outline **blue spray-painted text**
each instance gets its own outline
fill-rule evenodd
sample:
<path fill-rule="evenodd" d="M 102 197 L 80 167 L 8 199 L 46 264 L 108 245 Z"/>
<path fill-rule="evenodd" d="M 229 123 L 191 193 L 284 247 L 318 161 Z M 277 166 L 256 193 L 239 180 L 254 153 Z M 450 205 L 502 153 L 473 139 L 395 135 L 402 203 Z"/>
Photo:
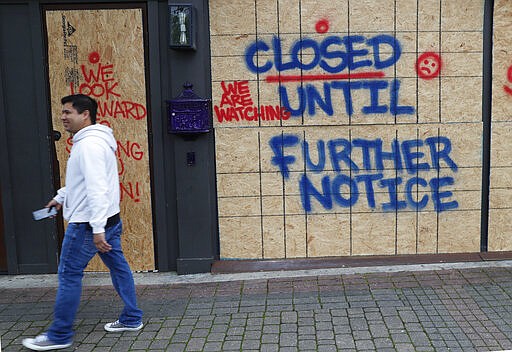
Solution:
<path fill-rule="evenodd" d="M 450 155 L 452 148 L 450 139 L 443 136 L 406 140 L 402 141 L 394 139 L 389 146 L 384 146 L 382 139 L 366 139 L 358 138 L 350 140 L 342 138 L 338 138 L 325 141 L 320 139 L 316 141 L 315 145 L 295 134 L 280 134 L 273 137 L 268 141 L 273 153 L 271 161 L 279 170 L 285 180 L 290 178 L 290 168 L 297 163 L 304 165 L 306 170 L 299 178 L 299 187 L 302 205 L 306 212 L 312 212 L 314 199 L 325 209 L 330 210 L 336 205 L 342 207 L 351 207 L 357 203 L 361 195 L 365 196 L 368 207 L 372 209 L 379 208 L 384 211 L 396 211 L 408 209 L 420 210 L 426 208 L 430 201 L 436 213 L 458 208 L 458 203 L 453 197 L 453 192 L 446 188 L 456 182 L 452 176 L 440 177 L 438 171 L 434 177 L 427 179 L 420 176 L 428 171 L 445 169 L 455 173 L 459 168 Z M 387 195 L 384 202 L 377 204 L 375 195 L 376 190 Z M 311 176 L 323 173 L 320 184 L 315 184 Z M 383 170 L 394 170 L 394 177 L 385 178 Z M 316 148 L 315 153 L 310 150 Z"/>
<path fill-rule="evenodd" d="M 255 41 L 246 48 L 245 58 L 247 67 L 254 73 L 266 73 L 274 67 L 279 73 L 289 70 L 297 70 L 309 71 L 317 67 L 329 73 L 338 73 L 348 69 L 352 71 L 366 67 L 373 67 L 378 70 L 393 66 L 401 56 L 401 46 L 397 39 L 389 35 L 378 35 L 368 39 L 360 35 L 351 35 L 346 37 L 328 36 L 319 42 L 310 38 L 303 38 L 295 42 L 289 50 L 288 54 L 283 54 L 282 42 L 279 37 L 274 36 L 270 47 L 264 40 Z M 260 60 L 267 56 L 269 51 L 273 51 L 273 60 Z"/>
<path fill-rule="evenodd" d="M 269 44 L 263 40 L 258 40 L 250 44 L 246 49 L 244 58 L 246 66 L 251 72 L 259 74 L 269 74 L 266 78 L 267 83 L 277 83 L 281 105 L 288 111 L 292 118 L 306 115 L 315 116 L 318 110 L 329 116 L 335 115 L 339 106 L 344 106 L 344 113 L 351 116 L 356 112 L 366 115 L 384 114 L 399 115 L 412 115 L 415 111 L 414 106 L 400 105 L 400 81 L 395 78 L 387 81 L 383 70 L 397 64 L 402 54 L 400 42 L 393 36 L 382 34 L 367 38 L 361 35 L 337 36 L 328 36 L 322 39 L 302 38 L 293 43 L 286 50 L 280 37 L 274 36 Z M 297 81 L 297 86 L 289 85 Z M 276 71 L 278 75 L 269 75 Z M 355 99 L 360 106 L 355 106 Z M 353 98 L 357 92 L 358 99 Z"/>

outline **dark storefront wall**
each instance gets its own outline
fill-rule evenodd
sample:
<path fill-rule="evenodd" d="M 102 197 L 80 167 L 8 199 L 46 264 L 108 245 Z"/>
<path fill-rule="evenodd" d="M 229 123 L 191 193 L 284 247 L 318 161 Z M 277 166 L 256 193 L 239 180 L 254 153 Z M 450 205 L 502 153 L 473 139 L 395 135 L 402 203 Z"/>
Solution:
<path fill-rule="evenodd" d="M 33 222 L 31 212 L 45 204 L 52 193 L 50 150 L 48 140 L 47 98 L 43 66 L 41 60 L 43 53 L 39 16 L 39 6 L 35 3 L 0 4 L 0 95 L 2 99 L 0 103 L 0 146 L 2 201 L 4 217 L 4 233 L 9 273 L 42 273 L 55 272 L 57 267 L 57 247 L 55 223 L 51 221 Z"/>
<path fill-rule="evenodd" d="M 178 242 L 176 268 L 178 274 L 209 272 L 213 261 L 218 258 L 218 245 L 215 170 L 214 141 L 213 131 L 192 136 L 172 134 L 168 135 L 164 138 L 167 149 L 172 144 L 173 152 L 173 166 L 175 171 L 176 197 L 176 217 L 178 232 Z M 193 0 L 191 1 L 170 1 L 169 3 L 185 3 L 193 5 L 195 9 L 195 22 L 196 50 L 183 50 L 169 48 L 168 33 L 168 15 L 160 16 L 160 37 L 162 50 L 167 54 L 161 56 L 162 95 L 167 99 L 174 99 L 180 95 L 186 82 L 191 82 L 194 92 L 199 96 L 205 98 L 211 98 L 211 70 L 210 55 L 208 1 L 204 0 Z M 160 13 L 168 12 L 168 3 L 160 3 Z M 195 161 L 192 165 L 187 162 L 187 155 L 195 155 Z"/>
<path fill-rule="evenodd" d="M 5 244 L 4 225 L 4 220 L 2 203 L 0 201 L 0 273 L 5 272 L 7 272 L 7 260 Z M 0 200 L 2 199 L 1 196 L 1 188 L 0 191 Z"/>
<path fill-rule="evenodd" d="M 151 111 L 151 130 L 149 134 L 151 178 L 156 267 L 159 271 L 175 271 L 186 273 L 209 271 L 217 252 L 214 169 L 213 154 L 213 134 L 208 133 L 192 138 L 167 134 L 167 120 L 166 101 L 180 95 L 184 81 L 190 81 L 198 95 L 210 97 L 207 1 L 191 1 L 199 13 L 197 25 L 198 49 L 194 51 L 179 51 L 168 48 L 168 1 L 148 1 L 135 4 L 146 7 L 147 31 L 145 35 L 147 46 L 148 111 Z M 59 229 L 63 226 L 55 220 L 33 221 L 30 212 L 42 206 L 53 196 L 58 185 L 51 122 L 49 86 L 46 68 L 45 38 L 42 10 L 49 3 L 25 0 L 0 3 L 0 159 L 2 166 L 0 173 L 1 198 L 3 209 L 3 233 L 6 253 L 4 257 L 8 274 L 41 273 L 52 273 L 57 271 L 59 246 Z M 135 3 L 115 1 L 95 3 L 98 8 L 131 6 Z M 187 166 L 186 155 L 192 152 L 196 154 L 196 164 Z M 53 1 L 52 6 L 70 6 L 71 2 Z M 79 4 L 73 1 L 72 6 L 90 6 L 90 3 Z"/>

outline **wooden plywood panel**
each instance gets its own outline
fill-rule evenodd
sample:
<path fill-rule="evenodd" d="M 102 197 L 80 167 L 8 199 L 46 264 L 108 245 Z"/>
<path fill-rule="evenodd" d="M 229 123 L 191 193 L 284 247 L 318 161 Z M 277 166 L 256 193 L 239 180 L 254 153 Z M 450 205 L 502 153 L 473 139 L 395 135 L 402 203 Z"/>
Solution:
<path fill-rule="evenodd" d="M 391 255 L 396 254 L 396 219 L 392 216 L 388 216 L 384 213 L 378 213 L 374 214 L 369 213 L 353 214 L 352 219 L 352 255 L 366 255 L 381 254 Z"/>
<path fill-rule="evenodd" d="M 124 227 L 123 240 L 124 252 L 133 270 L 151 270 L 155 268 L 154 255 L 150 181 L 145 71 L 142 14 L 142 9 L 119 9 L 115 10 L 58 10 L 46 12 L 46 18 L 48 42 L 49 76 L 53 122 L 53 128 L 60 131 L 68 138 L 59 119 L 61 108 L 60 97 L 74 93 L 83 93 L 93 97 L 99 102 L 97 122 L 113 127 L 118 144 L 118 161 L 121 186 L 121 212 Z M 62 184 L 64 184 L 64 172 L 67 158 L 71 145 L 70 139 L 64 139 L 56 143 L 57 155 L 60 162 Z M 106 269 L 99 260 L 93 260 L 88 268 L 93 271 Z"/>
<path fill-rule="evenodd" d="M 396 27 L 398 31 L 415 31 L 417 24 L 415 16 L 410 16 L 411 13 L 417 13 L 418 6 L 419 2 L 412 0 L 404 0 L 395 3 L 396 19 Z"/>
<path fill-rule="evenodd" d="M 512 220 L 511 210 L 512 190 L 512 159 L 510 151 L 512 147 L 511 141 L 512 137 L 512 122 L 506 121 L 493 121 L 491 132 L 491 165 L 489 207 L 489 216 L 488 249 L 491 251 L 508 251 L 512 249 L 512 241 L 510 241 L 510 231 Z"/>
<path fill-rule="evenodd" d="M 441 47 L 443 52 L 450 52 L 454 53 L 457 52 L 476 53 L 481 50 L 480 46 L 483 40 L 482 35 L 483 37 L 483 32 L 474 32 L 442 32 Z M 473 69 L 481 70 L 481 68 L 472 66 Z"/>
<path fill-rule="evenodd" d="M 254 259 L 263 257 L 262 250 L 261 218 L 259 217 L 219 217 L 220 259 L 234 259 L 249 258 Z M 240 231 L 243 227 L 244 231 Z"/>
<path fill-rule="evenodd" d="M 441 91 L 442 96 L 466 96 L 468 100 L 450 99 L 442 100 L 440 107 L 443 113 L 443 122 L 448 123 L 457 122 L 464 123 L 477 122 L 481 121 L 481 105 L 482 77 L 449 77 L 443 79 L 443 87 Z M 469 99 L 476 103 L 470 104 L 467 103 Z M 467 88 L 471 86 L 471 90 Z"/>
<path fill-rule="evenodd" d="M 493 209 L 490 211 L 489 222 L 489 240 L 488 251 L 512 251 L 512 242 L 510 239 L 510 230 L 512 227 L 512 218 L 510 215 L 511 211 L 510 207 L 505 209 Z"/>
<path fill-rule="evenodd" d="M 267 195 L 267 196 L 271 195 L 276 196 L 276 195 L 281 196 L 283 195 L 284 182 L 283 178 L 280 173 L 276 172 L 266 172 L 260 174 L 261 180 L 261 193 L 263 196 Z"/>
<path fill-rule="evenodd" d="M 512 208 L 511 199 L 512 201 L 512 189 L 509 184 L 509 187 L 503 188 L 493 188 L 493 192 L 491 192 L 489 201 L 491 209 L 508 209 Z M 507 171 L 510 172 L 512 168 L 508 168 Z"/>
<path fill-rule="evenodd" d="M 493 72 L 492 83 L 493 87 L 492 92 L 492 121 L 510 121 L 512 114 L 512 55 L 512 39 L 510 35 L 512 28 L 512 24 L 510 20 L 512 13 L 512 7 L 509 1 L 505 0 L 498 0 L 494 2 L 493 33 L 493 63 L 492 74 Z"/>
<path fill-rule="evenodd" d="M 440 122 L 440 112 L 441 110 L 439 102 L 441 95 L 440 90 L 439 77 L 433 79 L 418 81 L 417 109 L 418 123 L 435 123 Z"/>
<path fill-rule="evenodd" d="M 261 202 L 260 197 L 253 197 L 249 196 L 239 197 L 221 197 L 219 196 L 218 200 L 219 216 L 224 217 L 235 216 L 233 217 L 242 216 L 257 216 L 261 214 Z"/>
<path fill-rule="evenodd" d="M 442 73 L 443 77 L 451 77 L 472 78 L 476 73 L 481 75 L 482 61 L 483 57 L 481 52 L 449 52 L 443 54 L 443 58 L 446 63 L 442 69 Z"/>
<path fill-rule="evenodd" d="M 257 18 L 256 27 L 259 33 L 278 33 L 279 29 L 278 17 L 279 3 L 275 1 L 259 1 L 255 3 L 256 9 L 256 20 Z"/>
<path fill-rule="evenodd" d="M 302 4 L 302 0 L 279 0 L 279 28 L 282 33 L 296 33 L 300 31 L 301 24 L 300 17 L 301 19 L 300 4 Z"/>
<path fill-rule="evenodd" d="M 285 208 L 286 214 L 290 214 L 294 215 L 301 214 L 305 214 L 302 197 L 298 194 L 296 195 L 286 195 L 285 200 Z M 320 209 L 315 212 L 317 213 L 321 213 L 323 209 Z"/>
<path fill-rule="evenodd" d="M 348 24 L 348 0 L 342 0 L 323 5 L 325 6 L 318 6 L 318 3 L 314 0 L 301 0 L 301 6 L 300 6 L 302 21 L 302 26 L 304 27 L 304 31 L 308 33 L 316 33 L 316 28 L 318 23 L 318 19 L 323 19 L 329 22 L 329 26 L 333 32 L 345 32 Z"/>
<path fill-rule="evenodd" d="M 512 216 L 510 216 L 512 180 L 511 176 L 512 166 L 512 160 L 510 157 L 510 138 L 512 134 L 512 126 L 509 122 L 503 123 L 499 122 L 492 125 L 492 157 L 491 164 L 493 167 L 491 171 L 490 213 L 489 220 L 489 250 L 500 251 L 511 250 L 512 246 L 510 239 L 510 224 L 512 221 Z"/>
<path fill-rule="evenodd" d="M 413 81 L 415 84 L 417 81 L 415 77 L 416 75 L 415 63 L 417 58 L 417 54 L 413 52 L 405 52 L 401 54 L 400 59 L 392 69 L 388 72 L 393 75 L 396 74 L 397 77 L 403 78 L 400 80 L 401 84 L 411 84 L 409 83 L 403 83 L 406 82 Z M 416 35 L 408 33 L 404 33 L 397 38 L 403 46 L 410 47 L 416 47 L 416 43 L 418 39 Z M 416 96 L 415 92 L 403 87 L 402 90 L 401 100 L 407 99 L 411 96 Z M 400 102 L 403 104 L 403 101 Z"/>
<path fill-rule="evenodd" d="M 481 167 L 482 163 L 482 123 L 468 123 L 459 125 L 453 124 L 447 124 L 440 126 L 439 131 L 440 136 L 446 136 L 450 141 L 451 150 L 448 155 L 450 159 L 453 159 L 456 163 L 458 167 Z M 448 167 L 447 158 L 443 162 L 440 158 L 440 165 L 443 167 Z"/>
<path fill-rule="evenodd" d="M 418 219 L 417 212 L 402 212 L 397 215 L 396 242 L 397 246 L 396 250 L 396 254 L 409 254 L 417 252 L 417 239 Z"/>
<path fill-rule="evenodd" d="M 287 256 L 285 254 L 286 250 L 285 231 L 284 216 L 262 216 L 263 248 L 263 258 L 284 258 Z"/>
<path fill-rule="evenodd" d="M 377 2 L 370 0 L 362 0 L 357 2 L 349 2 L 350 29 L 354 32 L 364 32 L 383 31 L 392 32 L 394 28 L 394 22 L 395 18 L 394 13 L 394 0 L 384 0 Z"/>
<path fill-rule="evenodd" d="M 306 222 L 306 217 L 303 215 L 287 215 L 285 218 L 286 249 L 286 258 L 304 258 L 308 257 L 307 251 Z"/>
<path fill-rule="evenodd" d="M 493 167 L 491 170 L 491 184 L 493 189 L 501 189 L 512 188 L 512 166 L 507 166 L 503 167 Z"/>
<path fill-rule="evenodd" d="M 256 80 L 257 76 L 254 74 L 245 70 L 245 66 L 243 61 L 241 61 L 239 57 L 212 57 L 212 75 L 215 77 L 223 77 L 223 80 L 228 82 L 248 80 Z"/>
<path fill-rule="evenodd" d="M 259 173 L 242 173 L 240 174 L 221 174 L 217 175 L 217 189 L 218 193 L 225 197 L 259 196 L 260 189 L 259 191 L 260 184 Z"/>
<path fill-rule="evenodd" d="M 510 151 L 512 147 L 512 122 L 493 122 L 491 130 L 491 168 L 500 167 L 505 167 L 512 166 L 512 155 Z"/>
<path fill-rule="evenodd" d="M 221 173 L 259 172 L 259 165 L 253 161 L 259 159 L 259 152 L 258 147 L 259 143 L 257 131 L 248 129 L 243 130 L 218 129 L 215 131 L 216 137 L 216 149 L 217 173 Z"/>
<path fill-rule="evenodd" d="M 256 39 L 256 34 L 227 34 L 222 36 L 213 36 L 210 38 L 211 52 L 211 57 L 222 57 L 230 53 L 242 53 L 248 45 Z"/>
<path fill-rule="evenodd" d="M 439 214 L 438 231 L 439 240 L 438 249 L 438 253 L 457 253 L 478 252 L 480 249 L 480 213 L 479 209 L 472 211 L 458 211 L 456 216 L 443 214 Z"/>
<path fill-rule="evenodd" d="M 483 1 L 465 0 L 459 0 L 457 1 L 445 1 L 441 2 L 442 24 L 442 29 L 446 31 L 469 31 L 474 30 L 476 24 L 482 24 L 483 18 Z M 471 21 L 467 21 L 470 17 Z"/>
<path fill-rule="evenodd" d="M 470 191 L 481 190 L 481 175 L 482 171 L 480 167 L 459 167 L 455 174 L 450 168 L 444 168 L 439 171 L 439 178 L 448 177 L 455 177 L 456 182 L 451 186 L 451 190 L 456 191 Z"/>
<path fill-rule="evenodd" d="M 402 106 L 416 106 L 417 98 L 417 88 L 418 84 L 417 79 L 411 78 L 400 78 L 400 92 L 401 92 L 398 103 Z M 417 123 L 417 114 L 400 114 L 395 116 L 395 124 L 413 124 Z M 410 64 L 407 64 L 407 71 L 409 71 L 411 66 L 414 66 L 413 61 L 410 61 Z M 409 77 L 409 74 L 404 74 L 403 76 Z M 398 71 L 396 74 L 402 76 Z M 399 69 L 397 64 L 397 70 Z"/>
<path fill-rule="evenodd" d="M 210 21 L 210 31 L 212 35 L 225 34 L 251 34 L 256 33 L 255 8 L 253 1 L 234 2 L 230 1 L 216 1 L 213 14 L 218 13 L 218 15 L 214 15 L 215 21 Z"/>
<path fill-rule="evenodd" d="M 437 213 L 430 211 L 432 212 L 418 212 L 417 215 L 418 222 L 417 237 L 417 253 L 421 254 L 438 253 L 438 240 L 437 236 L 438 230 L 438 217 Z"/>
<path fill-rule="evenodd" d="M 308 234 L 307 238 L 308 254 L 311 257 L 336 256 L 345 256 L 350 254 L 350 246 L 349 242 L 350 234 L 350 217 L 346 214 L 325 214 L 323 215 L 311 215 L 307 217 Z"/>
<path fill-rule="evenodd" d="M 262 171 L 267 172 L 281 171 L 280 165 L 284 165 L 280 160 L 276 158 L 276 153 L 280 154 L 281 151 L 287 155 L 289 155 L 296 161 L 298 156 L 300 158 L 302 151 L 300 140 L 303 133 L 300 129 L 289 128 L 285 130 L 281 128 L 265 128 L 260 130 L 259 137 L 260 144 L 259 157 L 261 164 Z M 289 172 L 304 172 L 304 165 L 299 162 L 286 163 L 286 169 Z"/>
<path fill-rule="evenodd" d="M 445 223 L 463 221 L 474 223 L 478 218 L 473 211 L 478 208 L 481 180 L 481 119 L 482 43 L 483 1 L 464 0 L 456 6 L 437 0 L 371 1 L 324 3 L 307 0 L 290 0 L 275 2 L 269 0 L 241 1 L 240 10 L 252 3 L 258 14 L 247 10 L 247 29 L 239 21 L 238 33 L 251 33 L 245 37 L 233 35 L 231 26 L 221 29 L 226 19 L 220 19 L 229 0 L 210 3 L 212 39 L 222 50 L 214 49 L 213 65 L 228 56 L 232 62 L 217 65 L 213 72 L 214 106 L 221 108 L 222 101 L 244 95 L 252 104 L 233 106 L 241 110 L 275 106 L 288 112 L 275 119 L 216 121 L 217 165 L 219 174 L 260 173 L 261 226 L 276 232 L 264 234 L 276 246 L 266 247 L 265 253 L 288 257 L 304 257 L 341 255 L 435 253 L 448 250 L 445 246 L 452 238 L 445 232 Z M 227 92 L 219 88 L 221 83 L 244 87 Z M 251 157 L 244 158 L 244 168 L 239 167 L 243 153 Z M 274 229 L 269 219 L 281 219 Z M 225 177 L 219 177 L 220 188 L 224 189 Z M 253 22 L 258 37 L 252 38 Z M 471 244 L 476 232 L 471 232 Z M 477 20 L 467 22 L 468 16 Z"/>
<path fill-rule="evenodd" d="M 436 32 L 440 30 L 439 29 L 441 14 L 440 7 L 441 9 L 441 2 L 437 0 L 426 0 L 418 2 L 418 13 L 417 17 L 418 23 L 418 27 L 423 31 L 432 31 Z"/>
<path fill-rule="evenodd" d="M 282 196 L 262 196 L 261 201 L 262 215 L 271 215 L 273 216 L 282 215 L 284 211 L 284 197 Z"/>

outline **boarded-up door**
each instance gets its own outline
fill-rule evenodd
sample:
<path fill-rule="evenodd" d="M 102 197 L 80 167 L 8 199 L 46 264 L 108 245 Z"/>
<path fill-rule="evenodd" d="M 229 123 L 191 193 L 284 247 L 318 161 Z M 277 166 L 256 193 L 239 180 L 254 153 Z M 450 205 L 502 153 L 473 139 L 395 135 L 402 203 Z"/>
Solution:
<path fill-rule="evenodd" d="M 56 143 L 57 158 L 59 159 L 61 182 L 64 186 L 66 161 L 72 146 L 71 137 L 64 130 L 60 121 L 61 108 L 60 97 L 75 93 L 81 93 L 94 97 L 98 102 L 98 111 L 97 122 L 112 127 L 118 143 L 118 160 L 121 194 L 121 214 L 123 221 L 123 245 L 125 254 L 133 270 L 151 270 L 155 268 L 151 201 L 151 189 L 149 159 L 147 94 L 146 90 L 144 30 L 144 8 L 114 9 L 61 9 L 49 8 L 45 10 L 48 45 L 48 68 L 50 87 L 53 129 L 60 131 L 65 138 Z M 105 270 L 97 256 L 87 268 L 92 271 Z"/>

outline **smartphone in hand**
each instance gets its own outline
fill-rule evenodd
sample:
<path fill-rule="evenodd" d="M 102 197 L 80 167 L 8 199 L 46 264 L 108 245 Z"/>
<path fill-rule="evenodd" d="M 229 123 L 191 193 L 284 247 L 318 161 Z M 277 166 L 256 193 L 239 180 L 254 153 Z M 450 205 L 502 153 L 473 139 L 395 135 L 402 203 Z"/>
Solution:
<path fill-rule="evenodd" d="M 33 212 L 33 216 L 34 220 L 40 220 L 53 216 L 57 214 L 57 210 L 55 207 L 51 207 L 49 208 L 44 208 L 34 211 Z"/>

